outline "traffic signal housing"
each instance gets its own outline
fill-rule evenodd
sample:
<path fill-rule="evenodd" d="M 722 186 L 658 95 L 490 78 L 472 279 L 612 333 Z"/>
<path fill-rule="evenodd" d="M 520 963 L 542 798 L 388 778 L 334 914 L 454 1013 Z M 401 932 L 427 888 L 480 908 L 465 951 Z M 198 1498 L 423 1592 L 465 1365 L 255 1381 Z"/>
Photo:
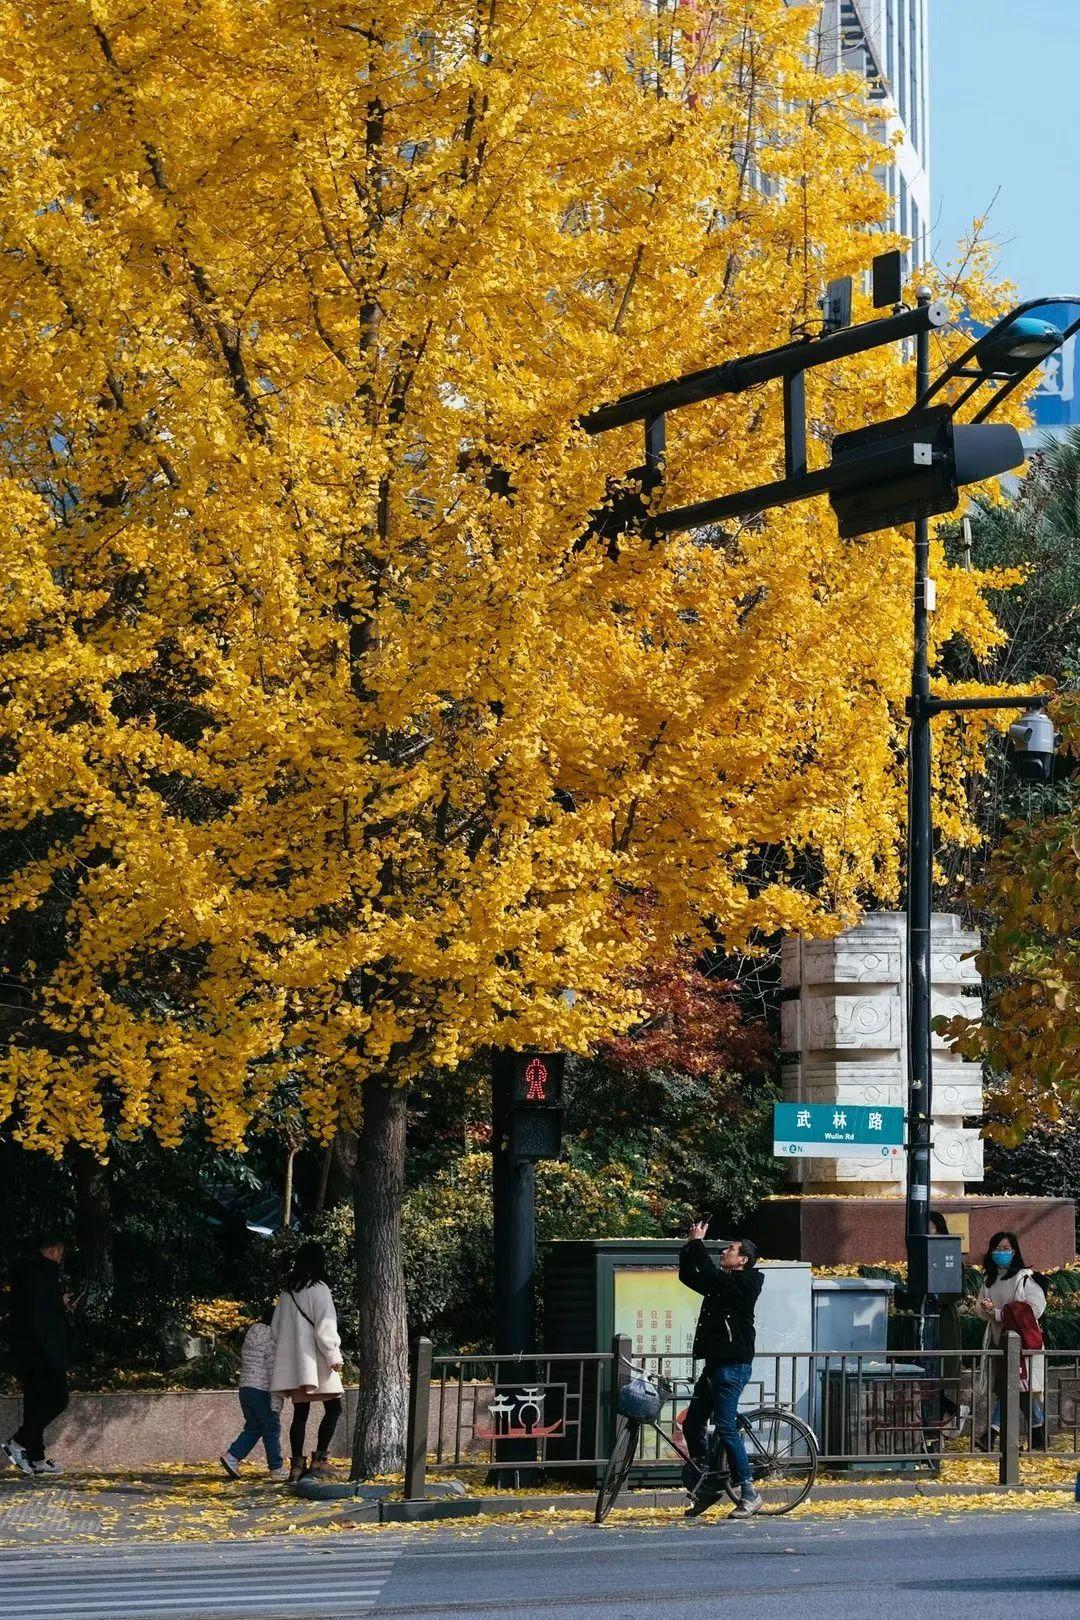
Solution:
<path fill-rule="evenodd" d="M 565 1057 L 563 1053 L 499 1050 L 493 1056 L 496 1129 L 506 1137 L 510 1153 L 516 1157 L 533 1161 L 558 1157 L 561 1150 L 563 1110 L 562 1106 Z"/>
<path fill-rule="evenodd" d="M 840 476 L 829 495 L 842 537 L 850 538 L 950 511 L 958 505 L 960 488 L 998 475 L 1024 464 L 1025 454 L 1019 432 L 1009 424 L 955 424 L 945 406 L 918 411 L 836 437 L 833 444 L 831 470 Z"/>

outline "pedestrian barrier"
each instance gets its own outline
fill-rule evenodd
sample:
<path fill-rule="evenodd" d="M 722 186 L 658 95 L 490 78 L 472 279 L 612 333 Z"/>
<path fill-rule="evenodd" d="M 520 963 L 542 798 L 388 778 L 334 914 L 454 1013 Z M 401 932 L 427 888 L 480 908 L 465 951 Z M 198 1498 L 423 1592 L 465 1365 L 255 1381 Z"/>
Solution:
<path fill-rule="evenodd" d="M 1007 1332 L 999 1349 L 849 1353 L 819 1351 L 775 1353 L 757 1357 L 743 1405 L 783 1406 L 807 1423 L 817 1437 L 822 1468 L 847 1472 L 916 1471 L 937 1473 L 944 1459 L 987 1456 L 996 1459 L 1000 1484 L 1019 1484 L 1021 1451 L 1048 1451 L 1061 1460 L 1080 1457 L 1080 1350 L 1023 1353 L 1017 1335 Z M 508 1355 L 434 1355 L 429 1339 L 418 1339 L 412 1347 L 406 1497 L 423 1498 L 428 1474 L 513 1476 L 523 1484 L 562 1476 L 590 1490 L 607 1462 L 620 1368 L 632 1359 L 673 1386 L 658 1427 L 643 1434 L 634 1472 L 640 1483 L 675 1483 L 676 1455 L 660 1431 L 675 1434 L 701 1365 L 688 1355 L 642 1353 L 625 1337 L 616 1337 L 609 1352 Z"/>

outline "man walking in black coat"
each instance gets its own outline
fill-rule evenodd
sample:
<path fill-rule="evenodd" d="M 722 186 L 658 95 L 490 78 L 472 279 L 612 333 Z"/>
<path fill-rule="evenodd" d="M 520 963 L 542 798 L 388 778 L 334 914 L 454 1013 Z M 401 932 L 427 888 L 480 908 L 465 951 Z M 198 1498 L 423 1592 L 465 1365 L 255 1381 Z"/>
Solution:
<path fill-rule="evenodd" d="M 57 1465 L 45 1457 L 44 1432 L 48 1425 L 67 1408 L 69 1397 L 67 1379 L 68 1361 L 66 1307 L 60 1276 L 65 1244 L 58 1235 L 46 1234 L 13 1267 L 10 1303 L 10 1345 L 15 1373 L 23 1392 L 23 1420 L 20 1429 L 1 1447 L 11 1463 L 25 1474 L 59 1474 Z"/>
<path fill-rule="evenodd" d="M 681 1282 L 704 1296 L 692 1352 L 705 1363 L 682 1428 L 691 1460 L 683 1476 L 694 1499 L 691 1513 L 700 1512 L 717 1500 L 721 1492 L 715 1481 L 715 1459 L 723 1448 L 732 1485 L 741 1492 L 731 1518 L 746 1518 L 759 1511 L 763 1502 L 753 1483 L 752 1470 L 736 1420 L 741 1394 L 751 1376 L 755 1345 L 755 1306 L 765 1279 L 756 1267 L 757 1250 L 748 1240 L 735 1241 L 722 1250 L 719 1265 L 709 1256 L 704 1243 L 707 1221 L 691 1224 L 687 1242 L 680 1251 L 679 1272 Z M 713 1458 L 707 1456 L 706 1427 L 710 1414 L 714 1423 Z"/>

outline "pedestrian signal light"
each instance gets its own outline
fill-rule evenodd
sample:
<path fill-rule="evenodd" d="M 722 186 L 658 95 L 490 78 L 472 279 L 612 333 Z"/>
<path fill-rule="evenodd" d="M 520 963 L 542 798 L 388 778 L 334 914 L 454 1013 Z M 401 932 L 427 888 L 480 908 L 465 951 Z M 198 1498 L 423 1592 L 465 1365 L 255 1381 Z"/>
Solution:
<path fill-rule="evenodd" d="M 494 1077 L 497 1090 L 503 1090 L 508 1108 L 505 1127 L 510 1150 L 517 1157 L 534 1160 L 557 1157 L 561 1151 L 562 1133 L 562 1100 L 565 1057 L 560 1053 L 501 1051 L 495 1055 Z"/>

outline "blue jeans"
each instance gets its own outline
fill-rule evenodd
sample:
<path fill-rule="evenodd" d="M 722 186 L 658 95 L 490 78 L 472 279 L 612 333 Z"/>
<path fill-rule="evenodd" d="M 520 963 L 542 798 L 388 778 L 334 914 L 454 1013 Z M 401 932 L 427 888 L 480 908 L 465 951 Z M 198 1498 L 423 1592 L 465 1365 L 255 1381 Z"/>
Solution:
<path fill-rule="evenodd" d="M 239 1398 L 245 1421 L 244 1428 L 228 1450 L 237 1461 L 243 1460 L 261 1439 L 264 1445 L 268 1467 L 274 1471 L 282 1466 L 282 1457 L 280 1433 L 280 1414 L 272 1410 L 270 1392 L 242 1385 L 239 1391 Z"/>
<path fill-rule="evenodd" d="M 731 1481 L 737 1488 L 752 1483 L 752 1470 L 736 1420 L 741 1394 L 752 1375 L 752 1365 L 748 1363 L 714 1362 L 707 1365 L 698 1383 L 683 1425 L 684 1437 L 691 1457 L 700 1458 L 704 1448 L 704 1431 L 710 1404 L 714 1430 L 713 1441 L 714 1453 L 723 1448 Z"/>
<path fill-rule="evenodd" d="M 1030 1413 L 1030 1423 L 1032 1427 L 1045 1427 L 1045 1409 L 1042 1402 L 1038 1396 L 1021 1393 L 1020 1397 L 1021 1407 L 1021 1436 L 1025 1436 Z M 1000 1429 L 1000 1413 L 1001 1403 L 999 1399 L 994 1401 L 990 1427 L 995 1430 Z"/>

